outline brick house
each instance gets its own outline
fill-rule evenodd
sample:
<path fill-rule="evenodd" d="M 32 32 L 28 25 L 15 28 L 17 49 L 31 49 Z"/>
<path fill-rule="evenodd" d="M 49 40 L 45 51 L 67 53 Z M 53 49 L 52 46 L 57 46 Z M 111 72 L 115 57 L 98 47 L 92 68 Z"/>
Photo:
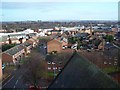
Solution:
<path fill-rule="evenodd" d="M 13 64 L 14 63 L 15 64 L 19 62 L 25 55 L 25 50 L 23 49 L 25 49 L 23 45 L 19 44 L 21 45 L 18 45 L 2 53 L 2 62 L 6 64 L 6 63 Z"/>
<path fill-rule="evenodd" d="M 24 56 L 25 56 L 30 53 L 33 47 L 33 44 L 26 42 L 23 43 L 12 48 L 8 50 L 3 52 L 2 55 L 2 59 L 3 63 L 12 63 L 10 64 L 14 63 L 15 65 L 15 63 L 20 61 L 20 60 L 24 58 Z"/>
<path fill-rule="evenodd" d="M 22 44 L 24 46 L 25 54 L 26 55 L 30 53 L 32 49 L 33 46 L 31 46 L 33 45 L 27 42 L 26 42 Z"/>
<path fill-rule="evenodd" d="M 60 40 L 54 39 L 48 42 L 47 43 L 47 52 L 49 53 L 53 51 L 57 51 L 59 54 L 62 50 L 62 42 L 58 41 Z"/>
<path fill-rule="evenodd" d="M 31 44 L 32 44 L 33 48 L 34 47 L 37 45 L 37 41 L 36 41 L 32 38 L 30 38 L 30 39 L 25 42 L 27 42 Z"/>

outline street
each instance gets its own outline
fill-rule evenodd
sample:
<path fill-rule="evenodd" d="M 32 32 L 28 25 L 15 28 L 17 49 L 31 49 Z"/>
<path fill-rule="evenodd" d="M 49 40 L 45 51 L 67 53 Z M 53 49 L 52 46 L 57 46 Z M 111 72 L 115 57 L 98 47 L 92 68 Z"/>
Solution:
<path fill-rule="evenodd" d="M 46 56 L 47 52 L 47 47 L 45 43 L 42 43 L 39 47 L 40 54 L 43 54 L 41 55 Z"/>
<path fill-rule="evenodd" d="M 27 69 L 26 70 L 24 66 L 21 66 L 21 68 L 15 70 L 12 74 L 10 78 L 10 79 L 3 83 L 2 87 L 3 89 L 8 88 L 27 88 L 28 87 L 23 81 L 23 77 L 22 79 L 23 74 Z"/>

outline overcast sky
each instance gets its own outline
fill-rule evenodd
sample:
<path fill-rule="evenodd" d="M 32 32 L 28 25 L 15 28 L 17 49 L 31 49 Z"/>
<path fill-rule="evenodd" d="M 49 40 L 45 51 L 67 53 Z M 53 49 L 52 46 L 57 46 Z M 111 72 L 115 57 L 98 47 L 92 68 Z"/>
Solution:
<path fill-rule="evenodd" d="M 42 2 L 43 0 L 39 0 L 39 3 L 38 0 L 29 0 L 29 3 L 28 0 L 22 0 L 18 2 L 15 2 L 15 0 L 4 0 L 4 3 L 2 0 L 2 7 L 0 7 L 0 10 L 2 10 L 2 15 L 1 13 L 2 19 L 2 21 L 18 21 L 35 20 L 49 21 L 60 20 L 117 20 L 118 18 L 118 0 L 115 0 L 114 2 L 111 0 L 104 0 L 104 2 L 101 0 L 101 2 L 95 2 L 95 0 L 91 0 L 91 2 L 87 0 L 84 0 L 84 2 L 80 1 L 79 2 L 75 0 L 77 2 L 68 2 L 64 0 L 63 2 L 57 2 L 54 0 L 45 0 Z M 50 1 L 52 2 L 47 2 Z"/>

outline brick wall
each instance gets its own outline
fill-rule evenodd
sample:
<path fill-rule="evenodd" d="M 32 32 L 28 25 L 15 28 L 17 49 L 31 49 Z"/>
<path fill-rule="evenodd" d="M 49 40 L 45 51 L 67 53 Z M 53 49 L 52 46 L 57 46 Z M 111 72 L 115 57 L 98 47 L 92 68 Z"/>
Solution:
<path fill-rule="evenodd" d="M 47 44 L 47 51 L 48 53 L 53 51 L 57 51 L 58 53 L 62 51 L 62 43 L 60 43 L 60 42 L 56 40 L 51 40 L 53 41 L 49 41 Z"/>
<path fill-rule="evenodd" d="M 2 53 L 2 60 L 3 64 L 5 62 L 13 62 L 13 57 L 5 53 Z"/>

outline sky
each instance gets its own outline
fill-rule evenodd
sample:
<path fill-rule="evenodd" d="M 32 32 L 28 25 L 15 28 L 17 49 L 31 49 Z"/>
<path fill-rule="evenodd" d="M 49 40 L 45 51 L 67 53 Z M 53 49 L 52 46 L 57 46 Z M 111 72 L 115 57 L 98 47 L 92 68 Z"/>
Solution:
<path fill-rule="evenodd" d="M 75 0 L 74 2 L 70 0 L 68 1 L 70 2 L 63 0 L 58 0 L 57 2 L 54 0 L 38 0 L 29 0 L 29 3 L 28 0 L 16 0 L 18 1 L 12 0 L 4 0 L 3 2 L 2 0 L 2 5 L 0 7 L 0 11 L 2 11 L 2 13 L 0 15 L 2 19 L 2 21 L 25 21 L 30 20 L 35 21 L 39 20 L 46 21 L 52 21 L 56 20 L 60 21 L 65 20 L 118 20 L 118 0 L 115 0 L 114 2 L 111 0 L 104 0 L 105 1 L 100 0 L 100 2 L 95 2 L 95 0 L 88 1 L 88 0 L 81 1 Z"/>

